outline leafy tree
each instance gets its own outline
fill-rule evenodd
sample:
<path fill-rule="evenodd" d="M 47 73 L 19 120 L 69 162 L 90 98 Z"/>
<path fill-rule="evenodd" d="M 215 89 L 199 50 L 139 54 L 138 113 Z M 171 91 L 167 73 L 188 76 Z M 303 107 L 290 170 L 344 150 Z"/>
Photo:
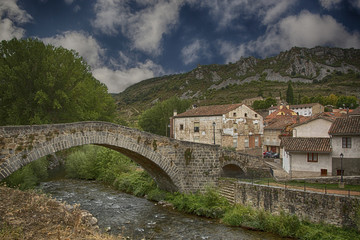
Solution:
<path fill-rule="evenodd" d="M 90 72 L 90 68 L 80 56 L 75 51 L 71 51 L 63 48 L 46 45 L 42 42 L 38 40 L 30 39 L 20 40 L 15 39 L 8 41 L 2 41 L 0 44 L 0 125 L 36 124 L 57 123 L 90 120 L 97 120 L 112 121 L 115 113 L 115 104 L 113 99 L 107 92 L 106 86 L 94 78 Z"/>
<path fill-rule="evenodd" d="M 294 94 L 292 85 L 290 81 L 288 82 L 288 86 L 286 94 L 286 100 L 288 104 L 294 104 Z"/>
<path fill-rule="evenodd" d="M 139 118 L 139 126 L 145 131 L 164 136 L 168 135 L 168 130 L 169 118 L 173 115 L 173 111 L 176 109 L 179 113 L 186 111 L 190 105 L 190 100 L 182 100 L 177 97 L 173 97 L 165 101 L 156 103 L 156 105 L 149 109 L 143 112 Z"/>
<path fill-rule="evenodd" d="M 344 108 L 342 107 L 353 109 L 358 107 L 359 105 L 357 103 L 357 98 L 354 96 L 340 96 L 338 99 L 337 103 L 337 107 L 340 108 Z"/>
<path fill-rule="evenodd" d="M 266 109 L 277 104 L 276 100 L 273 98 L 269 97 L 264 100 L 258 100 L 254 101 L 254 102 L 252 106 L 255 110 L 262 109 Z"/>

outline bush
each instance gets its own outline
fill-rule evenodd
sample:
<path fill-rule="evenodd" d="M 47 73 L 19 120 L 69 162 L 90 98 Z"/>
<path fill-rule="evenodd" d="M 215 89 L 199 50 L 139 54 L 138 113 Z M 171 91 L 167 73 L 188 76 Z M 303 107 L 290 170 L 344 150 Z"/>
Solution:
<path fill-rule="evenodd" d="M 46 157 L 44 157 L 37 160 L 36 160 L 20 169 L 16 171 L 5 179 L 4 182 L 10 187 L 16 187 L 22 190 L 31 189 L 33 188 L 41 182 L 39 181 L 45 180 L 48 176 L 47 170 L 48 164 Z"/>
<path fill-rule="evenodd" d="M 184 212 L 189 213 L 195 214 L 199 216 L 204 216 L 212 218 L 221 218 L 224 214 L 230 205 L 226 199 L 219 195 L 219 194 L 215 189 L 211 188 L 207 188 L 204 194 L 199 193 L 193 194 L 192 193 L 188 194 L 182 194 L 178 193 L 173 195 L 172 198 L 168 199 L 174 206 L 177 209 Z"/>
<path fill-rule="evenodd" d="M 134 194 L 135 196 L 142 197 L 152 190 L 156 189 L 156 184 L 153 180 L 146 172 L 142 171 L 136 171 L 134 172 L 124 173 L 118 176 L 115 181 L 114 184 L 115 188 L 121 191 Z"/>

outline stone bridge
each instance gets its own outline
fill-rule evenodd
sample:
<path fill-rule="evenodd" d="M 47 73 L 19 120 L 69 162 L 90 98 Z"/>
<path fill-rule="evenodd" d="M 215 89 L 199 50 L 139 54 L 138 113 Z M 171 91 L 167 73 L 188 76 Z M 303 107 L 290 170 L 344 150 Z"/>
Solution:
<path fill-rule="evenodd" d="M 152 176 L 160 188 L 169 191 L 192 192 L 203 190 L 206 185 L 217 185 L 219 178 L 228 174 L 234 175 L 253 176 L 268 175 L 269 171 L 262 159 L 254 156 L 224 150 L 219 146 L 181 141 L 106 122 L 79 122 L 75 123 L 23 126 L 0 126 L 0 181 L 17 170 L 35 160 L 50 154 L 73 147 L 88 144 L 100 145 L 117 151 L 127 156 L 140 165 Z"/>

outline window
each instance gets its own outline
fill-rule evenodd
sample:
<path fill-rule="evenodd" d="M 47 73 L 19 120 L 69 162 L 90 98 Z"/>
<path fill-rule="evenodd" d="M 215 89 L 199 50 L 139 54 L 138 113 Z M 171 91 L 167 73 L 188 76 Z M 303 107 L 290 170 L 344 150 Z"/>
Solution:
<path fill-rule="evenodd" d="M 310 162 L 318 162 L 318 153 L 308 153 L 307 156 L 307 161 Z"/>
<path fill-rule="evenodd" d="M 182 124 L 180 124 L 180 130 L 184 130 L 184 125 Z"/>
<path fill-rule="evenodd" d="M 233 147 L 236 148 L 237 148 L 237 138 L 234 137 L 233 140 Z"/>
<path fill-rule="evenodd" d="M 199 122 L 195 122 L 194 125 L 194 132 L 199 132 L 200 130 L 199 131 L 200 123 Z"/>
<path fill-rule="evenodd" d="M 249 139 L 247 138 L 245 138 L 244 143 L 245 148 L 248 148 L 249 146 Z"/>
<path fill-rule="evenodd" d="M 233 115 L 233 117 L 236 117 L 236 112 L 234 112 Z"/>
<path fill-rule="evenodd" d="M 245 112 L 244 117 L 247 117 L 247 113 L 246 114 Z"/>
<path fill-rule="evenodd" d="M 342 137 L 342 148 L 351 148 L 351 137 Z"/>
<path fill-rule="evenodd" d="M 255 114 L 255 118 L 257 118 L 257 114 Z"/>
<path fill-rule="evenodd" d="M 255 138 L 255 147 L 259 147 L 259 138 L 257 135 Z"/>

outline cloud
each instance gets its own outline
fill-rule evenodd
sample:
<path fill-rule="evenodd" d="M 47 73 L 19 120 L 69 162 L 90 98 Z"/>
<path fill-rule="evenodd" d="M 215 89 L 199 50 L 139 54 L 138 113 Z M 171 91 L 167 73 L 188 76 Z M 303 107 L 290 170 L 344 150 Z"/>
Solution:
<path fill-rule="evenodd" d="M 110 35 L 116 35 L 120 32 L 132 41 L 132 48 L 157 56 L 162 52 L 161 43 L 163 36 L 170 33 L 172 29 L 176 26 L 179 18 L 179 12 L 183 1 L 172 0 L 168 1 L 163 0 L 151 1 L 137 1 L 142 8 L 134 13 L 128 6 L 128 1 L 115 0 L 111 1 L 103 0 L 97 0 L 94 8 L 96 15 L 95 19 L 92 24 L 96 29 L 105 34 Z"/>
<path fill-rule="evenodd" d="M 360 0 L 354 0 L 349 2 L 355 7 L 356 8 L 358 9 L 356 10 L 360 10 Z"/>
<path fill-rule="evenodd" d="M 265 25 L 272 23 L 279 19 L 282 15 L 286 13 L 289 8 L 297 2 L 297 0 L 259 0 L 255 1 L 241 0 L 233 0 L 219 1 L 208 0 L 204 1 L 201 1 L 200 6 L 204 7 L 209 8 L 210 14 L 219 25 L 219 28 L 228 27 L 234 27 L 234 21 L 239 18 L 243 18 L 246 19 L 251 17 L 255 17 L 259 18 L 260 22 Z"/>
<path fill-rule="evenodd" d="M 93 70 L 93 76 L 102 82 L 106 84 L 110 93 L 117 93 L 121 92 L 130 86 L 142 80 L 152 78 L 160 75 L 164 73 L 162 67 L 156 64 L 150 60 L 148 60 L 143 63 L 138 63 L 136 67 L 131 68 L 127 69 L 113 70 L 106 67 L 97 68 Z"/>
<path fill-rule="evenodd" d="M 208 50 L 208 45 L 205 41 L 197 39 L 190 44 L 184 47 L 181 52 L 181 56 L 184 63 L 186 65 L 193 63 L 199 60 L 200 57 L 210 57 L 210 54 Z"/>
<path fill-rule="evenodd" d="M 294 46 L 303 47 L 328 46 L 344 48 L 360 48 L 360 34 L 356 32 L 351 33 L 341 24 L 336 21 L 332 16 L 313 14 L 307 11 L 302 11 L 299 15 L 286 17 L 274 25 L 269 26 L 265 34 L 257 39 L 237 46 L 233 46 L 232 51 L 228 49 L 227 52 L 231 52 L 238 53 L 238 55 L 245 56 L 256 54 L 265 57 L 276 54 L 281 51 L 287 50 Z"/>
<path fill-rule="evenodd" d="M 319 0 L 321 6 L 324 8 L 329 10 L 336 7 L 342 0 Z"/>
<path fill-rule="evenodd" d="M 20 25 L 26 23 L 32 20 L 32 17 L 25 11 L 19 8 L 17 4 L 17 0 L 2 0 L 0 3 L 0 40 L 10 40 L 13 38 L 21 38 L 25 35 L 25 30 L 17 25 Z"/>
<path fill-rule="evenodd" d="M 93 69 L 102 65 L 101 59 L 104 54 L 105 50 L 101 48 L 98 42 L 91 36 L 85 33 L 81 32 L 72 31 L 68 31 L 61 34 L 59 34 L 53 37 L 47 38 L 42 39 L 45 43 L 54 45 L 55 46 L 61 46 L 68 49 L 72 49 L 78 52 Z"/>
<path fill-rule="evenodd" d="M 237 45 L 224 41 L 219 41 L 220 50 L 220 54 L 225 57 L 225 63 L 234 62 L 238 61 L 240 58 L 246 54 L 245 47 L 244 45 L 240 45 L 236 46 Z"/>

